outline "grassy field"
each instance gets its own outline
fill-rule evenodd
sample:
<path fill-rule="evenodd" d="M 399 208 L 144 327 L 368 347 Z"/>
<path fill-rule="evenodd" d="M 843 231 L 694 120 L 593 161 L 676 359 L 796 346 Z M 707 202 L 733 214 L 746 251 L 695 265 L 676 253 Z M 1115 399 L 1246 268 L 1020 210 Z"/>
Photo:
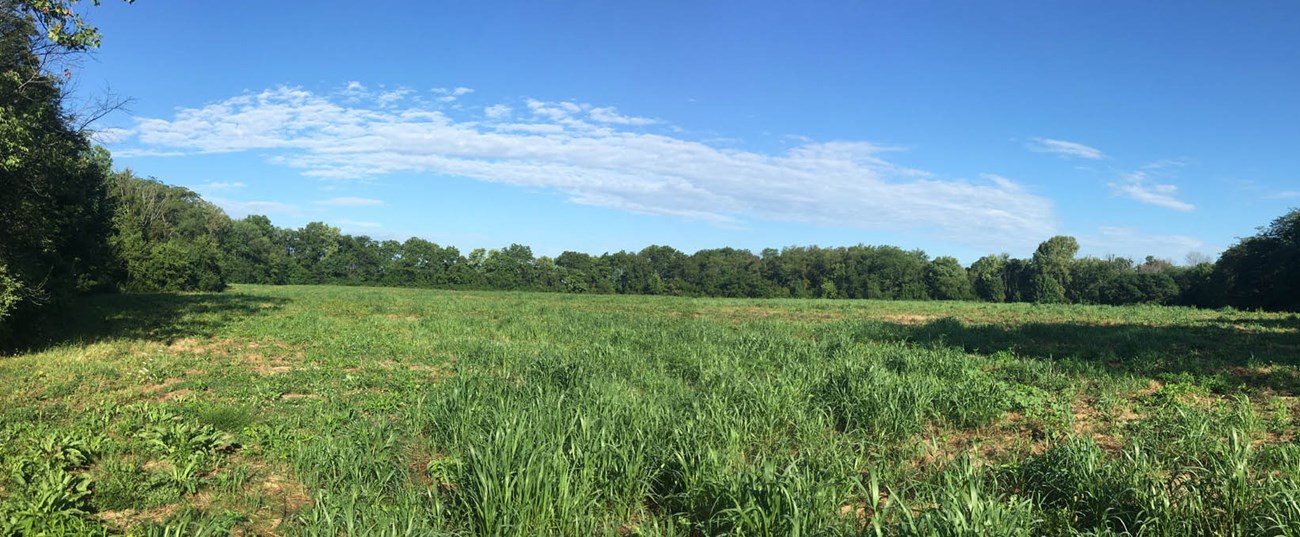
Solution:
<path fill-rule="evenodd" d="M 56 343 L 0 362 L 0 533 L 188 535 L 228 533 L 298 535 L 1064 535 L 1300 535 L 1300 402 L 1300 320 L 1294 315 L 1147 307 L 1129 308 L 924 302 L 725 300 L 358 288 L 240 286 L 221 294 L 92 297 Z"/>

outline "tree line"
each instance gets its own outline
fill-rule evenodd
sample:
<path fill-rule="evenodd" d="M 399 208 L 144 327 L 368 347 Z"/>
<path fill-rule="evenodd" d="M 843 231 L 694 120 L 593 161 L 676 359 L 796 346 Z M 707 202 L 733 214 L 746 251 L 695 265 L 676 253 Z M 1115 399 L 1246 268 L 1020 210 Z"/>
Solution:
<path fill-rule="evenodd" d="M 122 261 L 124 289 L 136 291 L 219 291 L 227 283 L 372 285 L 464 289 L 524 290 L 553 292 L 769 298 L 847 298 L 1103 304 L 1150 304 L 1299 310 L 1300 210 L 1292 211 L 1230 249 L 1218 261 L 1182 266 L 1150 256 L 1139 262 L 1124 257 L 1077 257 L 1079 246 L 1074 237 L 1056 236 L 1041 243 L 1029 259 L 990 254 L 965 267 L 956 258 L 889 246 L 860 245 L 844 247 L 797 246 L 753 252 L 734 248 L 704 249 L 691 254 L 663 245 L 597 255 L 568 251 L 554 257 L 535 256 L 530 247 L 519 244 L 465 252 L 415 237 L 400 241 L 350 235 L 319 221 L 295 229 L 278 227 L 261 214 L 235 220 L 188 189 L 136 177 L 129 171 L 112 174 L 116 232 L 110 241 Z"/>
<path fill-rule="evenodd" d="M 93 144 L 86 133 L 87 114 L 70 110 L 65 94 L 68 70 L 59 71 L 60 62 L 99 45 L 100 34 L 71 9 L 72 0 L 0 0 L 0 351 L 15 346 L 23 336 L 34 337 L 79 295 L 90 292 L 220 291 L 229 283 L 383 285 L 439 288 L 734 297 L 917 299 L 1106 304 L 1142 303 L 1300 311 L 1300 210 L 1292 210 L 1228 249 L 1217 261 L 1181 266 L 1150 257 L 1140 262 L 1122 258 L 1077 258 L 1078 243 L 1063 235 L 1045 240 L 1029 259 L 990 254 L 965 267 L 954 258 L 891 246 L 791 247 L 754 252 L 732 248 L 704 249 L 690 255 L 665 245 L 593 256 L 579 251 L 538 257 L 524 244 L 465 253 L 418 238 L 397 241 L 350 235 L 318 221 L 296 229 L 275 227 L 265 215 L 233 219 L 192 191 L 113 169 L 109 152 Z"/>

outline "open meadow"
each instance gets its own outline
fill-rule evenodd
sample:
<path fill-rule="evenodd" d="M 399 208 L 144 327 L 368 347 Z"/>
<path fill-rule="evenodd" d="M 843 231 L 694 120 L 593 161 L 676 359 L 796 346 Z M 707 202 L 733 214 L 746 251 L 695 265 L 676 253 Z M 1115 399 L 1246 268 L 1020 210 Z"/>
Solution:
<path fill-rule="evenodd" d="M 1170 308 L 931 302 L 705 299 L 344 287 L 240 286 L 221 294 L 104 295 L 88 297 L 54 343 L 0 363 L 0 534 L 293 535 L 1116 535 L 1300 535 L 1300 319 L 1296 315 Z"/>

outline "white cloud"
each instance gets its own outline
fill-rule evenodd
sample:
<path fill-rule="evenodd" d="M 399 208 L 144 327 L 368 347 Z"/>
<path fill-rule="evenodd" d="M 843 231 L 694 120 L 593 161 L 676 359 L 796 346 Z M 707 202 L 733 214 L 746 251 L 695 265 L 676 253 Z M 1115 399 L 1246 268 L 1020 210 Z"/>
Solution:
<path fill-rule="evenodd" d="M 655 124 L 660 122 L 653 119 L 620 115 L 614 107 L 595 107 L 588 110 L 588 116 L 594 121 L 604 123 L 638 126 Z"/>
<path fill-rule="evenodd" d="M 251 214 L 270 215 L 297 215 L 301 213 L 300 208 L 294 205 L 273 201 L 243 201 L 233 200 L 217 197 L 204 197 L 210 202 L 218 206 L 233 218 L 242 218 Z"/>
<path fill-rule="evenodd" d="M 493 128 L 499 131 L 512 132 L 543 133 L 560 133 L 564 132 L 564 127 L 560 125 L 550 124 L 530 124 L 510 123 L 495 125 Z"/>
<path fill-rule="evenodd" d="M 470 88 L 465 87 L 445 88 L 440 87 L 432 89 L 432 92 L 440 96 L 437 101 L 448 103 L 456 101 L 460 97 L 474 92 L 474 90 Z"/>
<path fill-rule="evenodd" d="M 349 81 L 339 93 L 349 102 L 359 102 L 361 99 L 369 97 L 371 93 L 367 87 L 358 81 Z"/>
<path fill-rule="evenodd" d="M 719 147 L 667 134 L 622 130 L 618 123 L 599 126 L 586 121 L 593 106 L 569 102 L 526 101 L 530 123 L 507 126 L 455 119 L 435 110 L 416 106 L 392 110 L 344 103 L 302 89 L 281 87 L 176 112 L 173 118 L 137 118 L 138 141 L 150 149 L 205 153 L 255 151 L 268 154 L 271 163 L 300 168 L 305 175 L 337 180 L 397 173 L 461 176 L 491 182 L 552 189 L 568 194 L 572 202 L 636 212 L 721 222 L 740 222 L 754 218 L 849 228 L 926 232 L 972 246 L 1009 248 L 1055 232 L 1056 223 L 1051 202 L 1002 177 L 978 183 L 937 178 L 923 171 L 898 166 L 882 158 L 889 149 L 865 142 L 806 142 L 778 154 Z"/>
<path fill-rule="evenodd" d="M 196 189 L 201 191 L 206 192 L 244 188 L 246 185 L 242 182 L 209 182 L 198 186 Z"/>
<path fill-rule="evenodd" d="M 355 197 L 338 197 L 314 202 L 321 205 L 342 206 L 354 207 L 361 206 L 375 206 L 384 205 L 383 200 L 369 198 Z"/>
<path fill-rule="evenodd" d="M 1140 202 L 1183 212 L 1188 212 L 1194 210 L 1195 206 L 1176 198 L 1178 187 L 1172 184 L 1151 182 L 1152 173 L 1148 171 L 1137 171 L 1123 175 L 1122 181 L 1108 184 L 1114 192 Z M 1153 168 L 1144 168 L 1149 170 Z"/>
<path fill-rule="evenodd" d="M 512 112 L 512 108 L 506 105 L 500 104 L 489 106 L 484 109 L 484 115 L 490 119 L 504 119 L 509 117 Z"/>
<path fill-rule="evenodd" d="M 178 157 L 192 154 L 184 151 L 165 151 L 149 149 L 133 148 L 126 148 L 124 149 L 116 149 L 112 152 L 112 156 L 116 158 L 160 157 Z"/>
<path fill-rule="evenodd" d="M 996 185 L 1001 188 L 1008 190 L 1020 190 L 1021 186 L 1008 178 L 995 174 L 983 173 L 985 174 L 980 174 L 980 177 L 994 183 Z"/>
<path fill-rule="evenodd" d="M 105 145 L 109 145 L 117 143 L 127 139 L 134 135 L 135 131 L 131 129 L 119 128 L 107 128 L 95 131 L 91 135 L 91 139 L 96 143 Z"/>
<path fill-rule="evenodd" d="M 1031 151 L 1056 154 L 1065 157 L 1074 157 L 1095 160 L 1106 158 L 1100 150 L 1080 143 L 1046 138 L 1032 138 L 1025 146 Z"/>
<path fill-rule="evenodd" d="M 400 88 L 395 90 L 381 92 L 375 99 L 378 104 L 382 107 L 389 106 L 404 99 L 414 91 L 407 88 Z"/>
<path fill-rule="evenodd" d="M 1164 159 L 1148 163 L 1140 167 L 1140 169 L 1154 172 L 1167 169 L 1180 168 L 1186 166 L 1186 162 L 1178 159 Z"/>
<path fill-rule="evenodd" d="M 1077 238 L 1082 250 L 1091 255 L 1103 256 L 1113 254 L 1141 261 L 1147 255 L 1165 259 L 1181 260 L 1190 252 L 1206 251 L 1207 245 L 1199 239 L 1191 236 L 1171 234 L 1146 234 L 1134 228 L 1114 226 L 1100 226 L 1096 233 L 1082 235 Z"/>
<path fill-rule="evenodd" d="M 1281 191 L 1268 195 L 1267 198 L 1272 199 L 1285 199 L 1300 198 L 1300 191 Z"/>

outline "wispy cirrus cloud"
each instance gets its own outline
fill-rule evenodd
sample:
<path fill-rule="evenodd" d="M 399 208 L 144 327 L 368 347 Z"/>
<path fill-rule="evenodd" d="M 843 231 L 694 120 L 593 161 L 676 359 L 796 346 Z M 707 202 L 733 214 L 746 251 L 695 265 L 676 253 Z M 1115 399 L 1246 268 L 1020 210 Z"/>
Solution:
<path fill-rule="evenodd" d="M 1184 201 L 1177 198 L 1178 187 L 1172 183 L 1164 182 L 1155 182 L 1160 178 L 1168 175 L 1166 170 L 1183 166 L 1182 161 L 1168 160 L 1154 162 L 1143 166 L 1139 170 L 1122 174 L 1119 181 L 1107 184 L 1115 193 L 1143 203 L 1183 212 L 1189 212 L 1195 210 L 1195 205 Z"/>
<path fill-rule="evenodd" d="M 243 188 L 247 185 L 242 182 L 233 182 L 216 181 L 212 182 L 208 182 L 197 186 L 196 189 L 201 192 L 208 192 L 226 190 L 239 189 Z"/>
<path fill-rule="evenodd" d="M 1104 153 L 1100 150 L 1080 143 L 1055 139 L 1035 137 L 1026 143 L 1026 148 L 1035 152 L 1056 154 L 1063 157 L 1096 160 L 1105 158 Z"/>
<path fill-rule="evenodd" d="M 234 200 L 220 197 L 204 196 L 208 201 L 218 206 L 233 218 L 240 218 L 250 215 L 291 216 L 297 216 L 301 214 L 301 209 L 296 205 L 274 201 L 246 201 Z"/>
<path fill-rule="evenodd" d="M 376 206 L 384 205 L 384 201 L 378 199 L 358 197 L 337 197 L 329 199 L 316 201 L 315 204 L 324 205 L 349 207 Z"/>
<path fill-rule="evenodd" d="M 976 181 L 940 178 L 922 170 L 897 165 L 886 159 L 891 149 L 864 141 L 806 142 L 778 153 L 734 149 L 685 138 L 658 120 L 625 115 L 612 108 L 567 101 L 526 100 L 521 111 L 490 106 L 470 117 L 455 117 L 435 103 L 427 107 L 414 98 L 395 108 L 385 108 L 371 96 L 358 102 L 344 93 L 320 94 L 294 87 L 278 87 L 177 111 L 172 118 L 136 118 L 136 135 L 120 149 L 202 153 L 259 152 L 273 164 L 296 168 L 308 176 L 342 180 L 400 173 L 465 177 L 492 182 L 551 189 L 566 193 L 572 202 L 621 210 L 735 224 L 751 219 L 799 222 L 833 227 L 926 232 L 969 245 L 1000 248 L 1036 242 L 1057 228 L 1052 203 L 1006 178 L 991 176 Z"/>
<path fill-rule="evenodd" d="M 122 141 L 128 139 L 135 134 L 134 129 L 116 128 L 104 128 L 92 132 L 90 137 L 94 142 L 107 145 L 117 143 Z"/>

